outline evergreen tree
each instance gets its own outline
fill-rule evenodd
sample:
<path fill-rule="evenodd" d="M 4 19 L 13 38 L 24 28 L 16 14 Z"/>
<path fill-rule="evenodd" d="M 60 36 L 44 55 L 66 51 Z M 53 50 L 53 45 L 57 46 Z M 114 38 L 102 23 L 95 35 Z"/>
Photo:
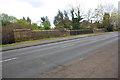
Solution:
<path fill-rule="evenodd" d="M 54 25 L 55 25 L 57 29 L 64 28 L 70 28 L 71 24 L 71 20 L 70 22 L 67 11 L 64 10 L 64 13 L 59 10 L 58 9 L 58 14 L 55 16 L 54 21 Z"/>
<path fill-rule="evenodd" d="M 72 20 L 72 24 L 73 30 L 77 30 L 81 29 L 80 26 L 80 21 L 83 19 L 81 15 L 80 14 L 80 10 L 78 6 L 77 8 L 77 12 L 74 11 L 76 10 L 72 8 L 70 12 L 71 12 Z M 76 16 L 76 17 L 75 18 L 75 16 Z"/>
<path fill-rule="evenodd" d="M 30 24 L 31 24 L 31 20 L 28 16 L 27 18 L 27 22 Z"/>
<path fill-rule="evenodd" d="M 51 25 L 49 20 L 47 16 L 45 17 L 41 17 L 42 23 L 43 26 L 45 30 L 49 30 Z"/>

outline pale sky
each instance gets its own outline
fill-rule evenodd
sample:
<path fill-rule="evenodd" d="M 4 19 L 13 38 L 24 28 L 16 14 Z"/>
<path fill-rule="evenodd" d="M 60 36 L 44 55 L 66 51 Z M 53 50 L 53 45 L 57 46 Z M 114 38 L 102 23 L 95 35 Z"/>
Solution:
<path fill-rule="evenodd" d="M 23 17 L 23 16 L 26 17 L 27 17 L 27 16 L 31 18 L 32 22 L 36 22 L 40 20 L 40 17 L 47 16 L 48 16 L 48 17 L 52 23 L 55 15 L 56 17 L 56 15 L 58 11 L 58 9 L 62 10 L 69 9 L 71 4 L 73 7 L 74 5 L 79 4 L 81 5 L 82 10 L 86 11 L 88 8 L 92 8 L 92 9 L 96 8 L 98 4 L 102 3 L 103 4 L 108 3 L 113 4 L 116 8 L 118 5 L 118 3 L 120 0 L 0 0 L 0 13 L 5 13 L 9 15 L 11 15 L 17 17 L 19 19 Z"/>

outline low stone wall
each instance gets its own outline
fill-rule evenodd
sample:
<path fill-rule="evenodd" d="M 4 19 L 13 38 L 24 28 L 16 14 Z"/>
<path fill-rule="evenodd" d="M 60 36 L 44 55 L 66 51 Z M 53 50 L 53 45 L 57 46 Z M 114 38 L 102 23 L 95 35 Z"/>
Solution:
<path fill-rule="evenodd" d="M 0 33 L 2 33 L 2 44 L 6 44 L 15 43 L 15 41 L 13 29 L 12 29 L 8 27 L 1 27 L 0 29 Z"/>
<path fill-rule="evenodd" d="M 69 36 L 69 34 L 70 36 L 69 31 L 65 31 L 63 32 L 56 30 L 37 30 L 39 31 L 28 30 L 16 29 L 18 30 L 14 30 L 14 34 L 15 42 L 26 41 L 33 40 L 37 40 L 41 39 L 48 38 L 60 37 Z"/>
<path fill-rule="evenodd" d="M 98 30 L 93 30 L 94 33 L 105 32 L 105 30 L 103 29 L 96 29 Z"/>
<path fill-rule="evenodd" d="M 54 30 L 41 30 L 35 31 L 28 29 L 14 29 L 14 30 L 10 28 L 10 30 L 8 27 L 4 27 L 2 30 L 2 44 L 6 44 L 18 42 L 27 41 L 34 40 L 38 40 L 46 38 L 50 38 L 61 37 L 73 35 L 88 34 L 89 33 L 104 32 L 102 30 L 96 31 L 89 30 L 85 31 L 75 30 L 68 30 L 64 31 Z"/>

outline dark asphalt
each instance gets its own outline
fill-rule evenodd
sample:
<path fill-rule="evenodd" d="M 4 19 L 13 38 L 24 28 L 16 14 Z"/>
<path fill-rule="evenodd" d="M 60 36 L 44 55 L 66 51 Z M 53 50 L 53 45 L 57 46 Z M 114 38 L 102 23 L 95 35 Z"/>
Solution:
<path fill-rule="evenodd" d="M 84 57 L 84 55 L 90 54 L 90 53 L 94 52 L 102 47 L 102 48 L 105 47 L 105 46 L 117 41 L 118 39 L 118 34 L 117 32 L 113 32 L 115 33 L 111 33 L 102 35 L 88 37 L 71 40 L 60 42 L 48 44 L 36 46 L 25 48 L 13 50 L 2 52 L 2 59 L 3 59 L 0 63 L 2 63 L 2 73 L 3 78 L 36 78 L 42 73 L 48 71 L 64 64 L 71 61 L 79 58 Z"/>

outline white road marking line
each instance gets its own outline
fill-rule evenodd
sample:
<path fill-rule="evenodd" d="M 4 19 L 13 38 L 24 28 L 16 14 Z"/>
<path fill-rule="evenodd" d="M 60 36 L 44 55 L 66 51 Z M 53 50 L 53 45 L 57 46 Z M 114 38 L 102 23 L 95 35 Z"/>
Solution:
<path fill-rule="evenodd" d="M 71 44 L 63 46 L 61 48 L 69 47 L 74 45 L 76 44 Z"/>
<path fill-rule="evenodd" d="M 16 57 L 14 58 L 12 58 L 0 61 L 0 63 L 9 61 L 17 59 Z"/>
<path fill-rule="evenodd" d="M 43 62 L 42 64 L 47 64 Z"/>

